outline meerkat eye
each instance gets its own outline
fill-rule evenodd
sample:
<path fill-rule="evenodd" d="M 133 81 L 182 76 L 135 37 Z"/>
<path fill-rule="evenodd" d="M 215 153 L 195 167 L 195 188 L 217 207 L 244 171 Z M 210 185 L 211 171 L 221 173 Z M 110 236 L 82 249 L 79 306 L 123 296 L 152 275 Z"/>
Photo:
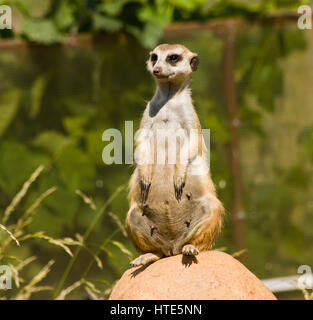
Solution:
<path fill-rule="evenodd" d="M 153 61 L 153 62 L 157 61 L 158 57 L 156 54 L 151 54 L 151 61 Z"/>
<path fill-rule="evenodd" d="M 180 58 L 180 56 L 176 54 L 171 54 L 173 55 L 169 55 L 168 60 L 172 62 L 177 62 Z"/>

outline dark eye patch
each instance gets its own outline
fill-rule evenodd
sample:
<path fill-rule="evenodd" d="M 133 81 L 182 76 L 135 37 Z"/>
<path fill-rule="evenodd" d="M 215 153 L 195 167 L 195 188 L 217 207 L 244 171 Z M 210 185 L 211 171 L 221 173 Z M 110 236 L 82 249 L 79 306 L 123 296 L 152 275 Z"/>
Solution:
<path fill-rule="evenodd" d="M 172 54 L 168 56 L 167 59 L 168 61 L 173 62 L 177 62 L 181 60 L 182 59 L 181 55 L 176 54 Z"/>
<path fill-rule="evenodd" d="M 153 62 L 157 61 L 158 57 L 157 54 L 153 54 L 155 53 L 151 54 L 150 58 L 152 62 Z"/>

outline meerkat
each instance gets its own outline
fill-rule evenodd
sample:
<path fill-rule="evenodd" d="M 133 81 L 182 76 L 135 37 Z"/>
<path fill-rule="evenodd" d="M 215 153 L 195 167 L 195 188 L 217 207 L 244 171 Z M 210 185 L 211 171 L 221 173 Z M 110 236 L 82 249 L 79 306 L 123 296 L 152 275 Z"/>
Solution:
<path fill-rule="evenodd" d="M 141 121 L 139 132 L 137 136 L 135 153 L 136 167 L 131 177 L 129 185 L 129 203 L 130 207 L 126 219 L 126 229 L 135 246 L 142 254 L 131 262 L 132 267 L 143 265 L 156 261 L 163 257 L 180 254 L 187 255 L 196 255 L 200 252 L 211 249 L 222 227 L 223 206 L 217 197 L 214 185 L 210 175 L 206 157 L 206 150 L 199 119 L 194 108 L 191 97 L 191 74 L 197 69 L 199 62 L 198 55 L 189 51 L 184 45 L 170 44 L 163 44 L 156 47 L 149 55 L 147 62 L 147 68 L 156 82 L 156 91 L 152 99 L 148 102 Z M 174 152 L 175 161 L 168 161 L 172 158 Z"/>

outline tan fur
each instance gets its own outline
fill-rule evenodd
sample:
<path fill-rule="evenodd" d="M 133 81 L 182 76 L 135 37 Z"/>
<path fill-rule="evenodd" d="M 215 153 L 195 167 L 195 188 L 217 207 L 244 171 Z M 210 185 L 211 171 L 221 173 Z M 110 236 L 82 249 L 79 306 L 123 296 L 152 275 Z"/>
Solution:
<path fill-rule="evenodd" d="M 137 249 L 144 253 L 153 253 L 140 256 L 132 262 L 133 266 L 155 261 L 163 256 L 181 254 L 196 254 L 200 251 L 211 249 L 221 229 L 222 224 L 223 206 L 216 196 L 215 188 L 209 172 L 195 175 L 191 168 L 200 168 L 207 169 L 205 153 L 206 149 L 203 141 L 200 122 L 194 109 L 190 95 L 191 73 L 195 70 L 198 63 L 197 56 L 182 45 L 175 45 L 163 44 L 154 49 L 151 53 L 147 64 L 147 68 L 155 79 L 157 84 L 156 94 L 148 104 L 141 121 L 140 128 L 145 129 L 153 135 L 149 136 L 144 133 L 140 133 L 136 142 L 136 155 L 141 162 L 136 167 L 129 183 L 129 199 L 130 207 L 126 220 L 126 226 L 129 234 Z M 165 145 L 158 144 L 157 134 L 160 130 L 168 134 Z M 170 163 L 170 157 L 169 152 L 176 143 L 176 163 Z M 158 155 L 165 150 L 166 158 L 165 163 L 157 163 Z M 196 130 L 198 138 L 196 142 L 188 144 L 191 139 L 191 130 Z M 168 57 L 174 54 L 180 55 L 180 60 L 170 62 Z M 180 138 L 176 138 L 173 132 L 182 132 Z M 157 55 L 157 60 L 151 61 L 152 54 Z M 153 73 L 157 67 L 159 74 Z M 195 162 L 197 155 L 199 162 Z M 153 142 L 155 147 L 150 147 Z"/>

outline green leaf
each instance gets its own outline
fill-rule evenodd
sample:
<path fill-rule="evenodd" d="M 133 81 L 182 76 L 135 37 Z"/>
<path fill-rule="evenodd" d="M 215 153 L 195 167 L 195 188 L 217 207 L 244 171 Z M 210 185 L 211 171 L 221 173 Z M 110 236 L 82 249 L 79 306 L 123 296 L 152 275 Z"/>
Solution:
<path fill-rule="evenodd" d="M 13 89 L 8 91 L 1 96 L 0 103 L 0 137 L 1 137 L 12 121 L 16 114 L 18 109 L 20 98 L 20 91 L 17 89 Z"/>
<path fill-rule="evenodd" d="M 56 131 L 52 130 L 48 131 L 44 131 L 39 134 L 32 142 L 34 146 L 42 148 L 50 153 L 54 155 L 60 151 L 65 147 L 73 143 L 72 139 L 71 139 Z"/>
<path fill-rule="evenodd" d="M 156 23 L 148 22 L 144 27 L 144 29 L 142 30 L 136 27 L 130 26 L 127 27 L 127 31 L 134 35 L 141 43 L 145 48 L 150 49 L 156 46 L 162 35 L 162 27 Z"/>
<path fill-rule="evenodd" d="M 58 28 L 62 30 L 65 29 L 69 28 L 74 21 L 75 19 L 72 6 L 67 2 L 66 1 L 62 1 L 61 4 L 56 13 L 54 20 Z"/>
<path fill-rule="evenodd" d="M 121 13 L 122 10 L 125 5 L 130 2 L 144 2 L 141 0 L 136 0 L 138 1 L 130 0 L 110 0 L 112 1 L 107 1 L 103 2 L 98 6 L 98 10 L 101 12 L 103 12 L 111 16 L 116 16 Z"/>
<path fill-rule="evenodd" d="M 64 104 L 70 113 L 74 115 L 85 116 L 89 118 L 95 117 L 97 114 L 97 110 L 95 105 L 91 103 L 86 103 L 77 99 L 73 99 L 73 97 L 71 96 L 67 96 L 67 94 L 64 98 L 60 103 Z"/>
<path fill-rule="evenodd" d="M 191 11 L 196 9 L 196 8 L 201 6 L 202 5 L 207 1 L 203 0 L 192 0 L 194 1 L 186 0 L 169 0 L 169 2 L 177 8 L 179 8 L 183 9 L 187 11 Z"/>
<path fill-rule="evenodd" d="M 88 121 L 88 118 L 85 116 L 75 116 L 71 117 L 67 117 L 63 119 L 63 123 L 65 128 L 70 135 L 74 137 L 78 137 L 79 138 L 83 136 L 85 132 L 85 130 L 84 128 Z"/>
<path fill-rule="evenodd" d="M 115 18 L 112 18 L 104 16 L 100 14 L 95 13 L 94 15 L 93 13 L 93 26 L 94 30 L 99 31 L 115 32 L 119 31 L 122 27 L 123 25 L 121 21 Z"/>
<path fill-rule="evenodd" d="M 156 6 L 143 6 L 141 10 L 139 10 L 138 15 L 139 20 L 143 22 L 148 22 L 156 24 L 160 26 L 161 27 L 165 25 L 170 23 L 172 20 L 173 13 L 173 9 L 174 7 L 162 1 L 158 1 Z"/>
<path fill-rule="evenodd" d="M 30 117 L 33 118 L 37 115 L 40 110 L 41 103 L 44 92 L 47 82 L 47 77 L 44 75 L 40 75 L 34 82 L 31 88 L 31 100 L 30 113 Z"/>
<path fill-rule="evenodd" d="M 55 24 L 50 20 L 36 19 L 28 18 L 24 18 L 21 24 L 21 28 L 23 33 L 29 40 L 45 44 L 49 44 L 57 42 L 61 42 L 63 39 L 63 35 L 57 29 Z"/>

